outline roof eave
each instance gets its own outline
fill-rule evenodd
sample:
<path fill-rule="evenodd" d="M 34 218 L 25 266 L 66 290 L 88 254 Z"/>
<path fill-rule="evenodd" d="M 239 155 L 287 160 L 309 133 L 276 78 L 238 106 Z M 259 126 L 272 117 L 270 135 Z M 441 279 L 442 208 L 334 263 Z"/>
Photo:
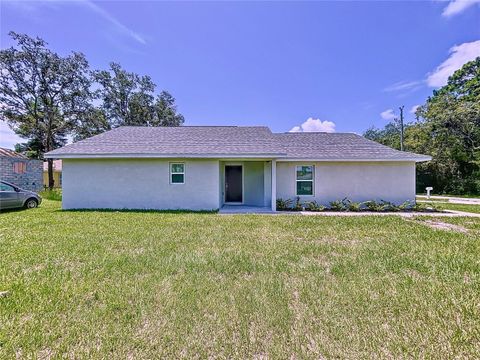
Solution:
<path fill-rule="evenodd" d="M 161 159 L 176 158 L 191 158 L 195 159 L 202 158 L 218 159 L 229 158 L 269 158 L 273 159 L 286 156 L 286 153 L 266 153 L 250 154 L 246 153 L 236 154 L 185 154 L 179 153 L 169 154 L 147 153 L 54 153 L 50 152 L 45 154 L 44 157 L 48 159 L 84 159 L 107 158 L 157 158 Z"/>

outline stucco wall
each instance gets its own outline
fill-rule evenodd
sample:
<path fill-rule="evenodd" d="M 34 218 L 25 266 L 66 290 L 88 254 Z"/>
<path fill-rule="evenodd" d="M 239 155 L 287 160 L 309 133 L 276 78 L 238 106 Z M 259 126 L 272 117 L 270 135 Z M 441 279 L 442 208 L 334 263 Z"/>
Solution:
<path fill-rule="evenodd" d="M 244 182 L 245 180 L 244 189 L 245 192 L 244 197 L 244 204 L 251 206 L 264 206 L 264 162 L 244 162 Z"/>
<path fill-rule="evenodd" d="M 63 163 L 63 198 L 62 205 L 64 209 L 85 208 L 148 209 L 176 209 L 209 210 L 219 208 L 219 162 L 215 160 L 186 160 L 140 159 L 96 159 L 82 160 L 66 159 Z M 169 162 L 185 162 L 185 184 L 170 184 L 169 175 Z"/>
<path fill-rule="evenodd" d="M 327 206 L 330 201 L 341 200 L 346 197 L 351 200 L 358 202 L 372 200 L 378 201 L 383 200 L 399 204 L 405 201 L 415 199 L 415 162 L 393 162 L 389 163 L 383 162 L 372 163 L 334 162 L 329 163 L 323 162 L 305 163 L 277 162 L 277 198 L 292 199 L 296 197 L 296 182 L 295 165 L 315 165 L 314 196 L 301 196 L 302 201 L 314 200 Z"/>
<path fill-rule="evenodd" d="M 0 169 L 1 179 L 11 183 L 23 189 L 34 191 L 39 191 L 43 189 L 43 181 L 42 176 L 43 168 L 43 164 L 41 160 L 33 160 L 17 158 L 4 157 L 0 157 Z M 21 174 L 14 173 L 14 163 L 21 162 L 26 164 L 26 172 Z"/>

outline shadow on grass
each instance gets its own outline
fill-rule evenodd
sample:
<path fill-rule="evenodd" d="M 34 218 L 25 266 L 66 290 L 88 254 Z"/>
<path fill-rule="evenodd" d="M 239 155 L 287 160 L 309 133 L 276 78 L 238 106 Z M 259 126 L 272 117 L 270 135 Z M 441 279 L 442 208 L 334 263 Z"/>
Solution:
<path fill-rule="evenodd" d="M 19 212 L 24 211 L 31 210 L 24 207 L 20 207 L 18 208 L 4 209 L 0 209 L 0 214 L 8 213 Z"/>
<path fill-rule="evenodd" d="M 148 213 L 171 214 L 217 214 L 219 209 L 213 210 L 200 210 L 196 211 L 192 210 L 167 210 L 145 209 L 111 209 L 107 208 L 103 209 L 96 209 L 69 209 L 65 210 L 61 209 L 55 210 L 56 212 L 75 213 L 95 212 L 110 213 Z"/>

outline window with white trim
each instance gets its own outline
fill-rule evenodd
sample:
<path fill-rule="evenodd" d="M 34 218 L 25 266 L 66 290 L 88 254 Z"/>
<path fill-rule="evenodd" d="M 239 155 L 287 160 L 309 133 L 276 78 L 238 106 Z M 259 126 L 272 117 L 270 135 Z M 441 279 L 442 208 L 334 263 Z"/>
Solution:
<path fill-rule="evenodd" d="M 170 163 L 170 183 L 173 184 L 184 184 L 185 182 L 185 164 L 183 163 Z"/>
<path fill-rule="evenodd" d="M 313 195 L 314 183 L 314 165 L 302 165 L 300 166 L 296 166 L 296 195 Z"/>

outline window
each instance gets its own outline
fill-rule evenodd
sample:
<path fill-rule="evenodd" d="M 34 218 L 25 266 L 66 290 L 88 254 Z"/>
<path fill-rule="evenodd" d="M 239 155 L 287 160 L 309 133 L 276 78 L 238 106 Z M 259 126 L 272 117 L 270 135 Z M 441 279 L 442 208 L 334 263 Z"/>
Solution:
<path fill-rule="evenodd" d="M 296 195 L 313 195 L 314 169 L 313 165 L 301 166 L 296 166 Z"/>
<path fill-rule="evenodd" d="M 0 191 L 15 191 L 15 190 L 12 186 L 2 183 L 0 183 Z"/>
<path fill-rule="evenodd" d="M 13 165 L 13 172 L 17 174 L 22 174 L 26 172 L 26 165 L 28 165 L 24 162 L 14 162 Z"/>
<path fill-rule="evenodd" d="M 185 164 L 181 163 L 171 163 L 170 166 L 170 183 L 173 184 L 184 184 L 185 180 Z"/>

